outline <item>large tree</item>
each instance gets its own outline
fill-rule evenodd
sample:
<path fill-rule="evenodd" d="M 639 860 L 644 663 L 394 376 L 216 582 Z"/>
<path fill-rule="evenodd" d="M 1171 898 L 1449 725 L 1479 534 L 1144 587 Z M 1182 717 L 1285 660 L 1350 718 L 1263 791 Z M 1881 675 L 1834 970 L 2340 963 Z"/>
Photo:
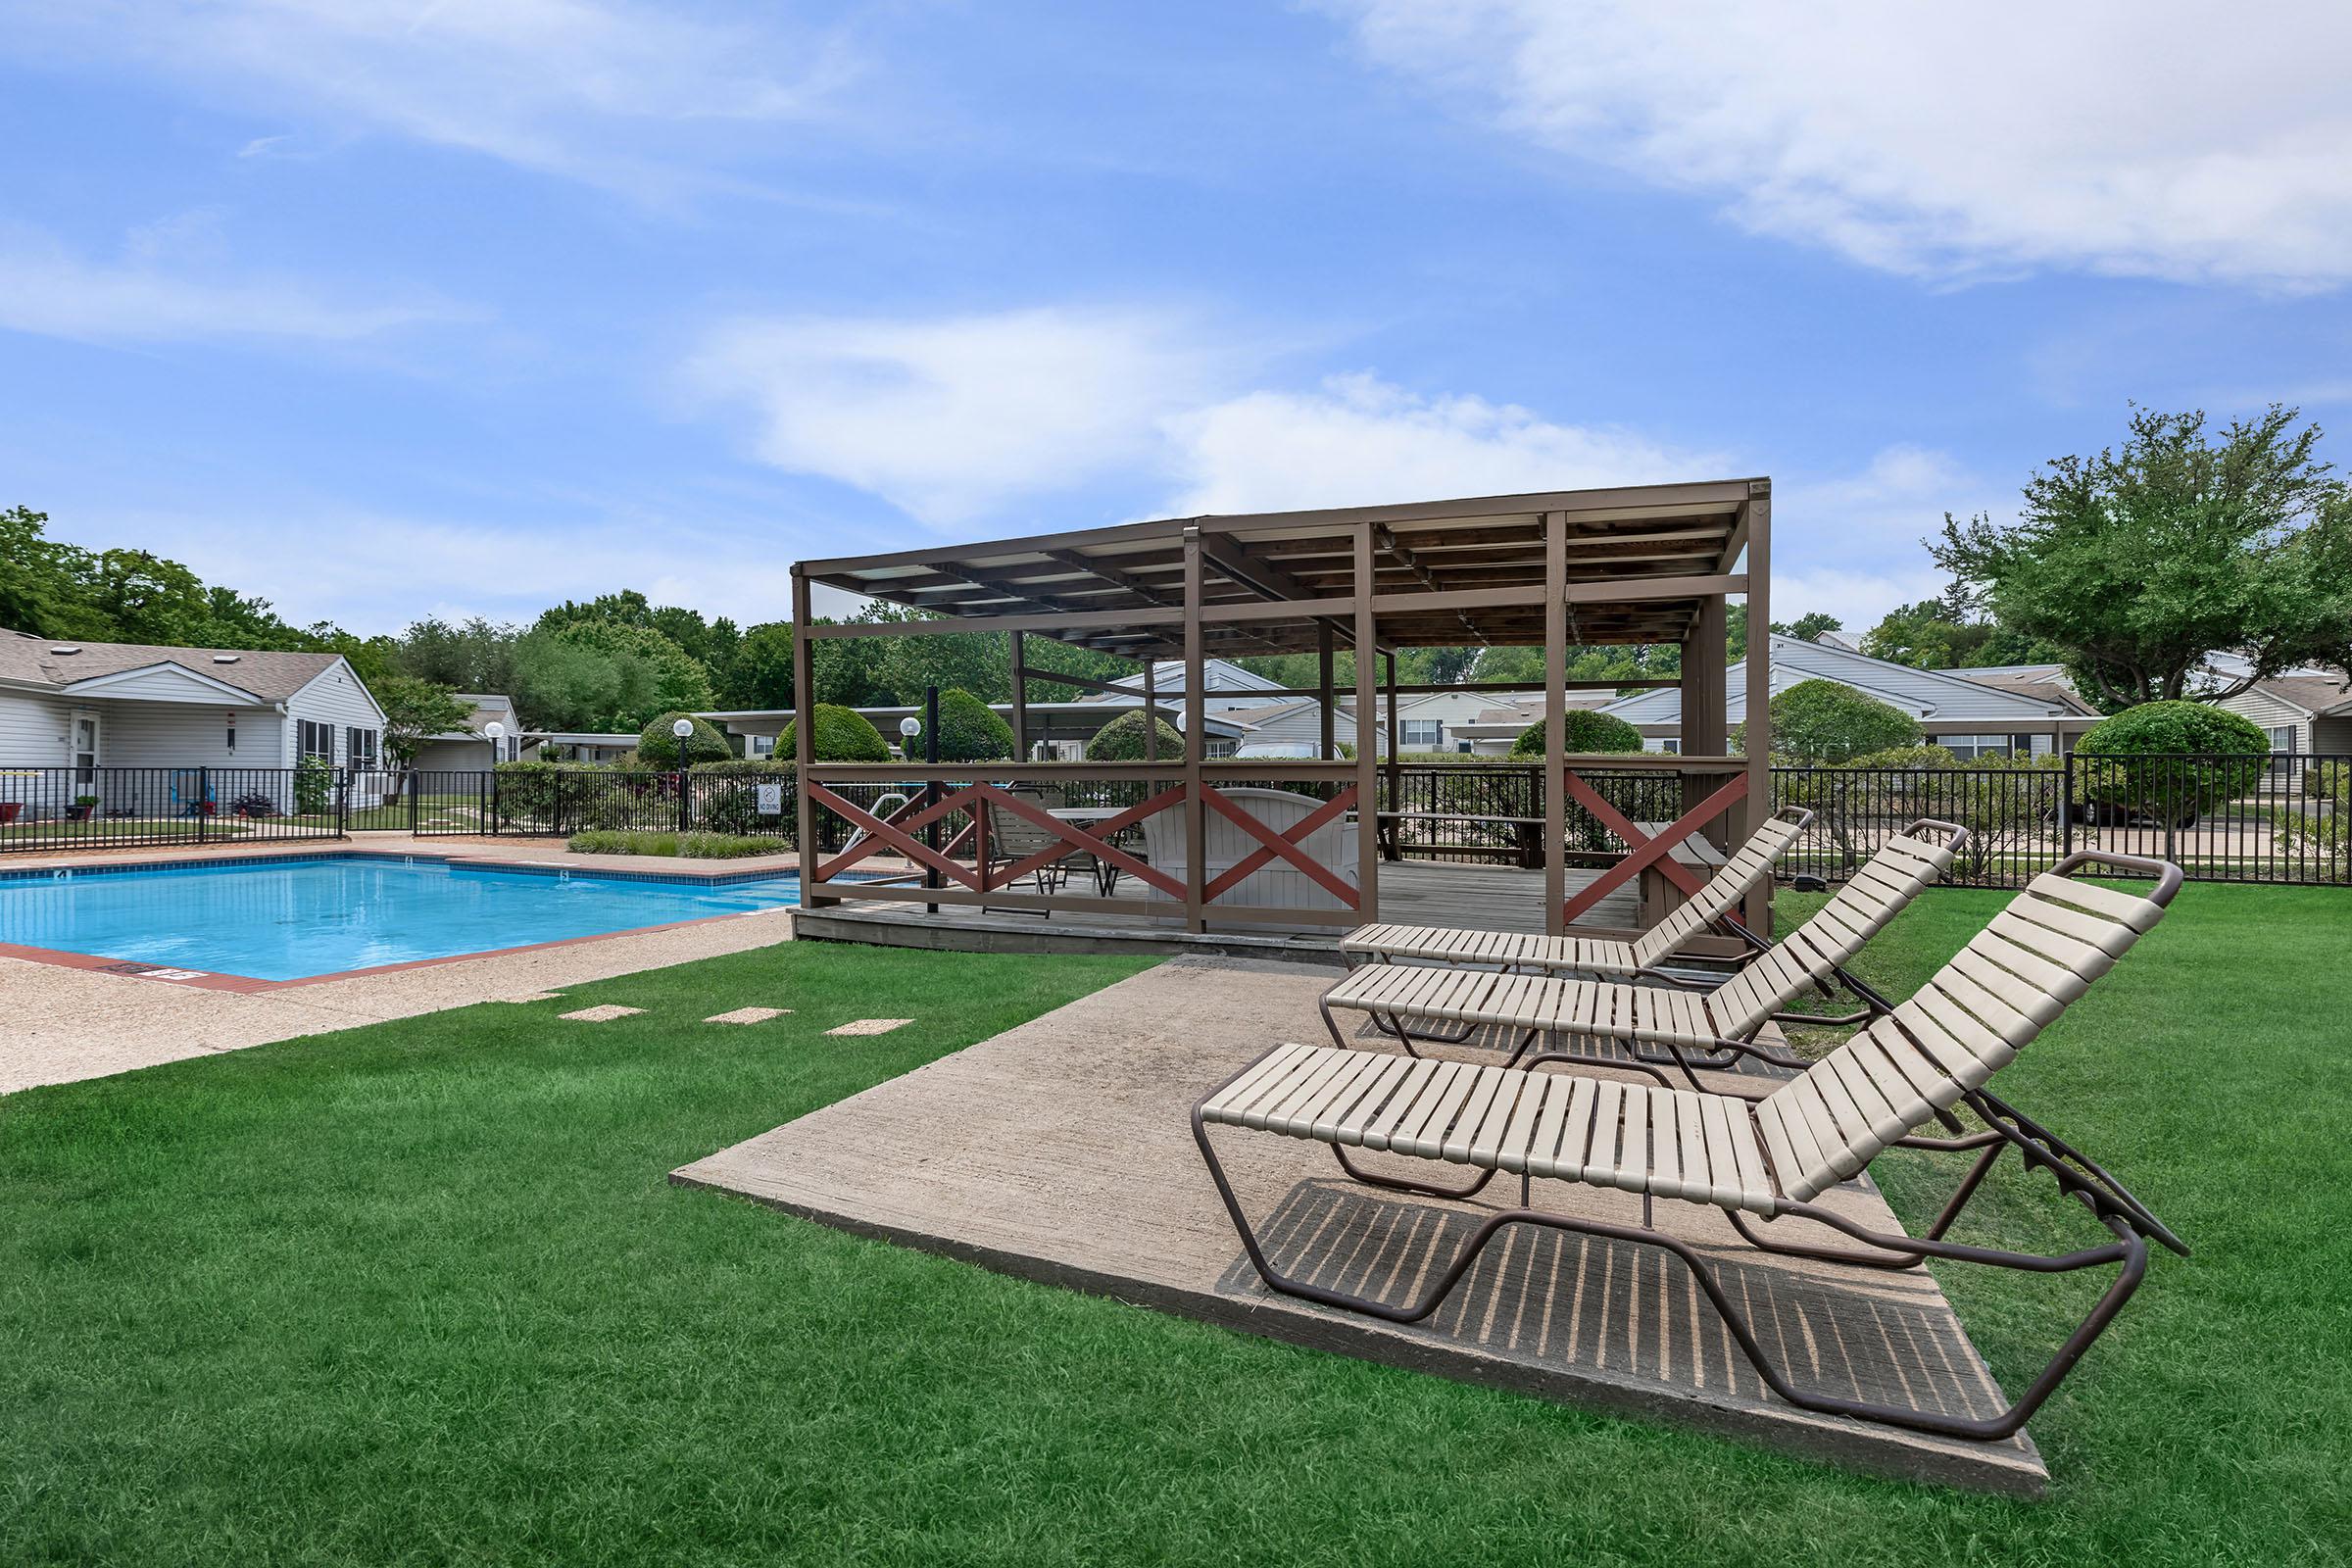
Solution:
<path fill-rule="evenodd" d="M 2080 689 L 2107 710 L 2193 695 L 2226 698 L 2284 669 L 2312 662 L 2352 666 L 2352 495 L 2316 455 L 2320 429 L 2300 422 L 2300 411 L 2277 405 L 2209 438 L 2204 413 L 2165 414 L 2135 408 L 2123 450 L 2054 460 L 2027 485 L 2020 519 L 2005 527 L 1981 514 L 1965 524 L 1947 514 L 1941 538 L 1928 543 L 1937 563 L 1985 599 L 1997 621 L 2060 647 Z M 2216 652 L 2234 652 L 2248 661 L 2247 674 L 2199 686 L 2205 660 Z"/>

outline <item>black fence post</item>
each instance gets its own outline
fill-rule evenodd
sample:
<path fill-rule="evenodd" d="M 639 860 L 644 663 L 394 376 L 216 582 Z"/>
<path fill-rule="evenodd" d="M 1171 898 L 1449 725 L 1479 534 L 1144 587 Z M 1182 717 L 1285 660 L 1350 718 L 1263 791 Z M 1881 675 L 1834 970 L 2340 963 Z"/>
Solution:
<path fill-rule="evenodd" d="M 674 776 L 678 799 L 677 815 L 677 831 L 682 835 L 691 830 L 691 804 L 688 789 L 688 773 L 682 757 L 681 763 Z M 685 743 L 680 741 L 681 753 Z"/>
<path fill-rule="evenodd" d="M 209 767 L 197 769 L 197 788 L 194 809 L 197 826 L 196 840 L 200 845 L 208 842 L 208 818 L 212 802 Z"/>
<path fill-rule="evenodd" d="M 486 796 L 489 836 L 498 836 L 500 832 L 499 775 L 493 769 L 477 775 L 477 796 Z"/>
<path fill-rule="evenodd" d="M 2074 845 L 2075 802 L 2077 798 L 2076 779 L 2077 758 L 2073 752 L 2065 752 L 2062 759 L 2063 766 L 2062 795 L 2057 808 L 2060 826 L 2060 858 L 2064 858 L 2073 853 Z"/>

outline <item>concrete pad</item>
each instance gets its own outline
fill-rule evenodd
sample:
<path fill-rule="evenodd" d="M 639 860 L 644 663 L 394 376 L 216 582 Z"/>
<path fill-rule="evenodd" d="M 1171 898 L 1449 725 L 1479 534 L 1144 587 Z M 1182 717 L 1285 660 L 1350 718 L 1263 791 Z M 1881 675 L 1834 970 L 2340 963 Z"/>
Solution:
<path fill-rule="evenodd" d="M 646 1009 L 616 1004 L 599 1004 L 558 1015 L 564 1019 L 569 1021 L 599 1022 L 615 1020 L 622 1017 L 642 1014 Z"/>
<path fill-rule="evenodd" d="M 708 1017 L 704 1021 L 708 1023 L 745 1025 L 766 1021 L 779 1016 L 788 1015 L 794 1009 L 758 1006 L 745 1006 Z"/>
<path fill-rule="evenodd" d="M 824 1032 L 829 1036 L 845 1037 L 873 1036 L 884 1034 L 912 1023 L 914 1019 L 903 1018 L 873 1018 L 857 1020 Z"/>
<path fill-rule="evenodd" d="M 1880 1472 L 2017 1494 L 2037 1494 L 2047 1476 L 2030 1440 L 1973 1444 L 1801 1411 L 1770 1395 L 1681 1264 L 1659 1249 L 1524 1227 L 1503 1232 L 1442 1309 L 1418 1325 L 1398 1325 L 1271 1293 L 1250 1267 L 1193 1143 L 1188 1114 L 1195 1100 L 1279 1040 L 1320 1037 L 1314 1002 L 1329 977 L 1279 962 L 1186 957 L 675 1171 L 672 1180 L 736 1193 L 848 1230 L 1304 1346 L 1714 1431 Z M 1699 1250 L 1799 1386 L 1835 1395 L 1983 1416 L 2006 1403 L 1931 1275 L 1858 1270 L 1763 1252 L 1744 1244 L 1712 1206 L 1658 1201 L 1654 1225 Z M 1492 1204 L 1426 1200 L 1345 1181 L 1320 1145 L 1218 1129 L 1216 1147 L 1278 1269 L 1386 1299 L 1409 1298 Z M 1639 1226 L 1643 1205 L 1633 1196 L 1548 1180 L 1534 1183 L 1534 1206 Z M 1901 1228 L 1864 1179 L 1823 1195 L 1822 1203 L 1875 1230 Z M 1506 1178 L 1489 1189 L 1498 1206 L 1517 1200 Z"/>

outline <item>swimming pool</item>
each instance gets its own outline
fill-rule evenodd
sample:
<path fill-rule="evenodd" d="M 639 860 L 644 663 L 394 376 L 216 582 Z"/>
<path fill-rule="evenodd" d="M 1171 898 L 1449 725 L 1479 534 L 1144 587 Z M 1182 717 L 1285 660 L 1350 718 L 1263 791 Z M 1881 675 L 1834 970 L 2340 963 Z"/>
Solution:
<path fill-rule="evenodd" d="M 266 981 L 282 981 L 524 947 L 797 904 L 798 875 L 773 873 L 719 880 L 596 875 L 539 867 L 459 864 L 427 858 L 323 856 L 281 860 L 13 873 L 0 878 L 0 944 Z"/>

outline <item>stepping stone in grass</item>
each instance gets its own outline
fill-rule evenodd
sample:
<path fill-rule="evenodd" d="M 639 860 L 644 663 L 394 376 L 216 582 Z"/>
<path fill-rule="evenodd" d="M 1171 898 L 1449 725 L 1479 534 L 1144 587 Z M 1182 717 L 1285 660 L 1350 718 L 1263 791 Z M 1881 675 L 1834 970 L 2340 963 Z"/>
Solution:
<path fill-rule="evenodd" d="M 830 1036 L 868 1036 L 881 1035 L 915 1021 L 908 1018 L 872 1018 L 854 1021 L 824 1032 Z"/>
<path fill-rule="evenodd" d="M 790 1013 L 794 1009 L 787 1009 L 760 1006 L 745 1006 L 705 1018 L 706 1023 L 747 1025 L 760 1022 Z"/>
<path fill-rule="evenodd" d="M 615 1004 L 599 1004 L 559 1015 L 564 1020 L 600 1022 L 642 1013 L 645 1009 Z"/>

